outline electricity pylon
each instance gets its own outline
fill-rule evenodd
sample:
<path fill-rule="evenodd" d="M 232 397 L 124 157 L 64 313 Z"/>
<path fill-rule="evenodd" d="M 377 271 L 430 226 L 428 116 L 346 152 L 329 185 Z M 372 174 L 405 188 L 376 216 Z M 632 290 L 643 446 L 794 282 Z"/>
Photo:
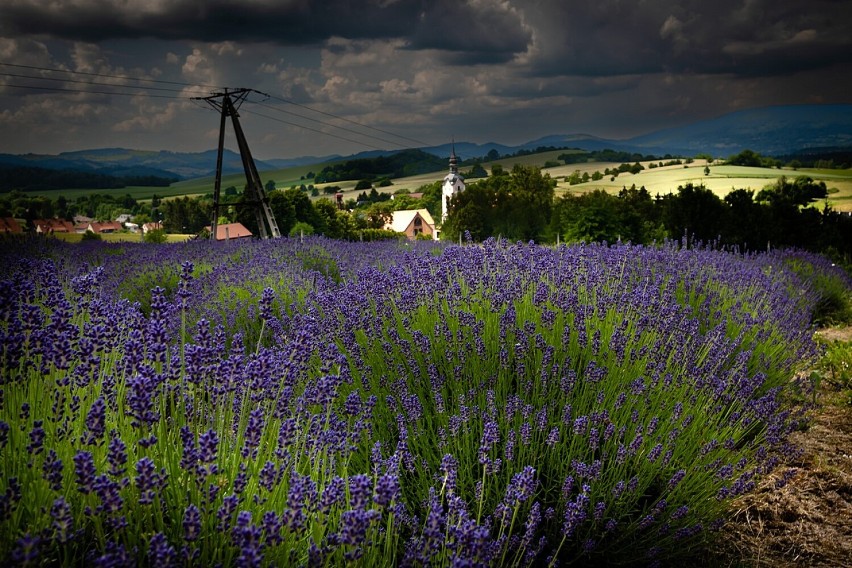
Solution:
<path fill-rule="evenodd" d="M 280 232 L 269 203 L 269 199 L 261 182 L 257 169 L 238 119 L 239 115 L 237 109 L 251 92 L 259 92 L 252 89 L 237 89 L 230 91 L 226 89 L 220 93 L 215 93 L 207 97 L 195 97 L 196 100 L 203 100 L 221 112 L 217 160 L 215 177 L 213 210 L 211 224 L 211 239 L 215 241 L 219 215 L 223 157 L 226 118 L 231 117 L 247 182 L 242 203 L 253 207 L 261 239 L 280 237 Z"/>

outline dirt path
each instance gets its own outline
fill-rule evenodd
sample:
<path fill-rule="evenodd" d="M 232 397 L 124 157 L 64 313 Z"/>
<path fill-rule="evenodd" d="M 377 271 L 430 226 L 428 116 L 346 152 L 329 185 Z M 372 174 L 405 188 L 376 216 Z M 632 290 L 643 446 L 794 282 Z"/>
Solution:
<path fill-rule="evenodd" d="M 781 467 L 754 492 L 739 499 L 734 505 L 734 516 L 723 528 L 717 558 L 713 557 L 713 565 L 784 568 L 805 566 L 852 567 L 852 407 L 849 403 L 849 395 L 824 384 L 819 395 L 817 409 L 811 412 L 809 429 L 792 435 L 792 441 L 804 451 L 800 457 Z M 852 341 L 852 327 L 821 331 L 823 338 L 830 341 Z M 781 490 L 775 490 L 773 484 L 790 467 L 798 469 L 796 476 Z"/>

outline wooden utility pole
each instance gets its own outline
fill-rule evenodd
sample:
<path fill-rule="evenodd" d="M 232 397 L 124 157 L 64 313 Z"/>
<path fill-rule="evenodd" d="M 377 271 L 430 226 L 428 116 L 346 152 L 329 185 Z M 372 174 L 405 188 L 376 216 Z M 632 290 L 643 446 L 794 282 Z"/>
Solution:
<path fill-rule="evenodd" d="M 211 226 L 211 239 L 215 241 L 219 217 L 222 172 L 226 118 L 231 117 L 247 182 L 242 203 L 251 206 L 254 212 L 261 238 L 276 238 L 281 236 L 277 223 L 269 204 L 269 199 L 261 181 L 242 129 L 239 122 L 237 109 L 251 92 L 258 92 L 251 89 L 237 89 L 230 91 L 226 89 L 220 93 L 215 93 L 207 97 L 196 97 L 195 100 L 203 100 L 221 112 L 220 128 L 214 188 L 214 199 Z"/>

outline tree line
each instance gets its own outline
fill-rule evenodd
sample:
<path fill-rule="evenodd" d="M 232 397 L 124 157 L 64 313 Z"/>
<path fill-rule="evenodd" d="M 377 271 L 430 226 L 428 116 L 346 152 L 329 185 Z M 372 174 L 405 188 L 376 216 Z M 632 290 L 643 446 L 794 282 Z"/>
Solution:
<path fill-rule="evenodd" d="M 631 242 L 637 244 L 649 244 L 667 239 L 685 239 L 687 246 L 697 241 L 737 247 L 741 250 L 763 250 L 769 247 L 791 246 L 849 257 L 852 253 L 852 216 L 834 210 L 826 204 L 820 208 L 812 205 L 829 194 L 824 183 L 803 175 L 792 179 L 782 176 L 772 185 L 756 193 L 752 190 L 737 189 L 721 198 L 703 185 L 687 184 L 668 194 L 652 196 L 644 187 L 625 187 L 616 195 L 597 190 L 578 195 L 570 194 L 554 198 L 555 179 L 535 168 L 517 165 L 511 172 L 472 184 L 452 199 L 449 213 L 442 229 L 442 237 L 455 240 L 466 237 L 478 242 L 492 236 L 501 236 L 509 239 L 547 243 L 564 242 Z"/>
<path fill-rule="evenodd" d="M 117 189 L 134 186 L 167 187 L 180 179 L 176 176 L 172 177 L 145 174 L 137 175 L 114 175 L 88 171 L 65 169 L 52 169 L 21 166 L 23 167 L 0 167 L 0 191 L 20 190 L 25 191 L 40 191 L 62 189 Z"/>

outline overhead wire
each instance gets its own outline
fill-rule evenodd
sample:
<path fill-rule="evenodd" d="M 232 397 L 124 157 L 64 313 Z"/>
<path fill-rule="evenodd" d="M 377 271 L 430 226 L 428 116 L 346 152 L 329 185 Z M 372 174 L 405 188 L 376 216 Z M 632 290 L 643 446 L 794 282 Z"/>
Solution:
<path fill-rule="evenodd" d="M 428 143 L 365 124 L 345 117 L 321 110 L 281 97 L 255 91 L 271 99 L 374 132 L 398 139 L 394 140 L 287 110 L 259 101 L 244 101 L 252 104 L 345 132 L 406 149 L 414 147 L 429 147 Z M 173 89 L 148 85 L 117 85 L 110 83 L 67 78 L 34 76 L 0 72 L 0 76 L 22 79 L 53 81 L 98 86 L 106 86 L 118 89 L 136 89 L 142 92 L 107 91 L 87 89 L 78 89 L 32 85 L 5 84 L 1 86 L 13 88 L 63 92 L 126 96 L 138 96 L 142 94 L 154 98 L 184 99 L 192 100 L 198 97 L 187 96 L 185 89 Z M 61 69 L 11 63 L 0 62 L 1 66 L 45 72 L 124 80 L 129 81 L 187 87 L 193 89 L 201 89 L 205 88 L 220 91 L 228 89 L 218 86 L 111 74 Z M 386 150 L 363 141 L 353 139 L 326 131 L 255 112 L 242 108 L 244 112 L 334 138 L 379 150 Z M 182 97 L 147 93 L 151 90 L 179 93 L 184 93 Z M 416 145 L 402 144 L 399 139 Z"/>
<path fill-rule="evenodd" d="M 98 90 L 75 89 L 56 87 L 25 85 L 5 84 L 1 87 L 8 88 L 31 89 L 64 92 L 94 94 L 138 97 L 143 93 L 137 92 L 100 91 Z M 151 94 L 144 93 L 149 97 L 156 98 L 179 99 L 186 99 L 186 97 L 178 96 Z"/>
<path fill-rule="evenodd" d="M 58 68 L 52 68 L 10 63 L 4 62 L 0 62 L 0 66 L 4 66 L 20 68 L 41 71 L 64 73 L 68 74 L 123 79 L 141 82 L 167 84 L 185 86 L 197 86 L 202 88 L 217 89 L 222 89 L 225 87 L 205 84 L 192 84 L 183 82 L 137 77 L 133 77 L 125 75 L 119 75 L 81 71 L 74 71 Z"/>
<path fill-rule="evenodd" d="M 269 97 L 291 105 L 297 106 L 317 113 L 337 119 L 375 131 L 415 143 L 421 146 L 429 146 L 430 144 L 411 138 L 397 134 L 374 127 L 337 115 L 313 108 L 303 104 L 285 98 L 269 95 Z"/>
<path fill-rule="evenodd" d="M 245 109 L 241 107 L 240 112 L 262 117 L 273 121 L 298 127 L 307 130 L 335 138 L 346 141 L 369 147 L 373 149 L 384 150 L 384 148 L 376 147 L 362 141 L 358 141 L 303 125 L 298 124 L 271 116 Z"/>
<path fill-rule="evenodd" d="M 0 72 L 0 76 L 10 77 L 17 79 L 30 79 L 42 81 L 49 81 L 80 84 L 103 86 L 118 88 L 127 88 L 151 90 L 181 93 L 185 92 L 184 90 L 164 87 L 148 86 L 123 85 L 112 83 L 93 81 L 87 81 L 76 79 L 52 77 L 39 77 L 28 75 L 6 73 Z M 33 87 L 38 88 L 38 86 Z"/>
<path fill-rule="evenodd" d="M 246 102 L 282 113 L 317 122 L 350 133 L 390 144 L 394 146 L 402 146 L 399 142 L 391 140 L 370 134 L 356 131 L 356 130 L 322 121 L 317 120 L 270 105 L 258 102 L 250 101 L 246 101 Z M 302 125 L 294 124 L 296 126 L 302 127 Z M 286 122 L 288 124 L 292 124 L 294 123 Z"/>

